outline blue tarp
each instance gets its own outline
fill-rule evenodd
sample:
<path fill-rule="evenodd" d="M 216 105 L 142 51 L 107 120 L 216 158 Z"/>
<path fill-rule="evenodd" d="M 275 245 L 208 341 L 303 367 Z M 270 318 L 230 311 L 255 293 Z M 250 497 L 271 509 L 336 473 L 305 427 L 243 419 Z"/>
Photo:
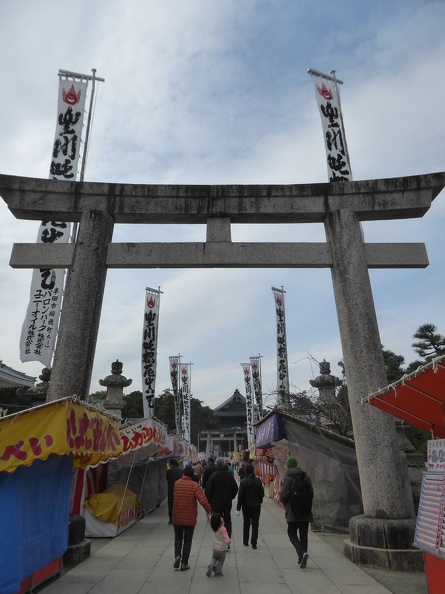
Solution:
<path fill-rule="evenodd" d="M 0 594 L 14 594 L 19 591 L 21 581 L 60 557 L 64 554 L 68 546 L 68 535 L 73 461 L 71 456 L 61 456 L 51 455 L 47 460 L 34 462 L 30 467 L 21 466 L 14 473 L 0 472 Z"/>

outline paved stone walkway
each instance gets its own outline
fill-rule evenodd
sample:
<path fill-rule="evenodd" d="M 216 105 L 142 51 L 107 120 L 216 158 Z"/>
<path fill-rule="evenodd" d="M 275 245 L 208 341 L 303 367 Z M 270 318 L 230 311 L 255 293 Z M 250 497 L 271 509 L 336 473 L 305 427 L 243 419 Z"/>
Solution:
<path fill-rule="evenodd" d="M 227 553 L 223 578 L 206 578 L 206 571 L 211 557 L 212 534 L 203 509 L 199 509 L 199 517 L 194 536 L 188 571 L 181 572 L 173 569 L 173 527 L 167 523 L 167 506 L 159 508 L 114 539 L 95 539 L 93 550 L 93 554 L 86 560 L 41 590 L 45 594 L 205 594 L 211 593 L 239 594 L 427 594 L 425 575 L 413 574 L 410 586 L 398 585 L 396 575 L 387 577 L 391 572 L 383 572 L 391 585 L 389 589 L 346 559 L 343 555 L 315 533 L 309 532 L 309 559 L 306 569 L 302 570 L 297 566 L 295 552 L 288 540 L 283 510 L 270 499 L 265 498 L 260 521 L 260 532 L 257 550 L 242 545 L 242 516 L 237 517 L 233 511 L 233 530 L 231 551 Z"/>

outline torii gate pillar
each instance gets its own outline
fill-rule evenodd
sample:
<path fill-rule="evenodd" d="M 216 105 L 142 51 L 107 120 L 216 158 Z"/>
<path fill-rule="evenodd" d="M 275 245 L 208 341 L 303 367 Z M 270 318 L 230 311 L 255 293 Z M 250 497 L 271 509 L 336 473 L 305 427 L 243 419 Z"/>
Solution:
<path fill-rule="evenodd" d="M 422 569 L 423 556 L 412 550 L 415 528 L 414 507 L 406 463 L 399 451 L 394 419 L 374 407 L 361 404 L 363 398 L 387 384 L 384 361 L 360 225 L 357 214 L 353 211 L 342 210 L 328 215 L 325 225 L 327 238 L 331 246 L 334 264 L 331 270 L 346 373 L 356 452 L 360 476 L 364 515 L 352 518 L 350 525 L 350 540 L 345 541 L 345 553 L 354 563 L 374 565 L 390 569 L 417 571 Z M 400 555 L 400 549 L 406 549 L 405 555 Z"/>
<path fill-rule="evenodd" d="M 445 172 L 419 176 L 369 181 L 283 186 L 146 186 L 39 180 L 0 175 L 0 194 L 17 218 L 81 222 L 77 244 L 15 244 L 10 262 L 13 267 L 70 268 L 48 398 L 59 398 L 76 394 L 82 398 L 88 394 L 107 268 L 280 267 L 327 267 L 331 269 L 341 337 L 365 515 L 352 518 L 350 525 L 350 540 L 345 542 L 345 552 L 354 562 L 394 569 L 419 569 L 423 562 L 423 552 L 412 548 L 415 525 L 414 511 L 406 467 L 401 461 L 393 418 L 373 407 L 361 404 L 361 399 L 386 386 L 387 382 L 368 269 L 382 267 L 426 267 L 428 261 L 424 244 L 365 244 L 361 236 L 360 221 L 421 217 L 445 185 Z M 327 243 L 232 243 L 230 229 L 231 223 L 310 223 L 325 223 Z M 207 225 L 207 241 L 202 243 L 110 243 L 114 223 L 190 223 Z"/>

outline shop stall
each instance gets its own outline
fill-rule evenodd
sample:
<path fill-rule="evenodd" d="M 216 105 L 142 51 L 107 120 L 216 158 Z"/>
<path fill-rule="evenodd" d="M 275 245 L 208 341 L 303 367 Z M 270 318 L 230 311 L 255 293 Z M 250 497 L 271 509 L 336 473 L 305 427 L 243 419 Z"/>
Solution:
<path fill-rule="evenodd" d="M 277 503 L 281 505 L 279 495 L 287 469 L 285 463 L 289 455 L 296 456 L 300 465 L 311 477 L 314 488 L 313 512 L 314 516 L 313 529 L 347 533 L 350 518 L 363 512 L 359 475 L 354 442 L 351 440 L 277 409 L 265 416 L 257 425 L 256 454 L 261 479 L 267 489 L 266 494 L 273 497 Z"/>
<path fill-rule="evenodd" d="M 413 373 L 405 376 L 400 380 L 369 396 L 364 401 L 402 420 L 411 425 L 430 433 L 432 439 L 428 441 L 427 463 L 423 476 L 415 536 L 413 545 L 424 551 L 425 570 L 429 594 L 444 594 L 445 558 L 445 384 L 445 357 L 437 357 L 429 364 L 420 367 Z"/>
<path fill-rule="evenodd" d="M 86 518 L 86 537 L 115 537 L 135 523 L 140 515 L 152 512 L 166 497 L 165 474 L 167 457 L 177 450 L 177 441 L 167 435 L 166 425 L 154 418 L 148 418 L 129 423 L 121 428 L 122 452 L 120 456 L 109 463 L 106 469 L 106 476 L 97 481 L 97 470 L 91 467 L 83 474 L 79 473 L 78 480 L 83 481 L 83 487 L 80 491 L 83 496 L 82 502 L 76 502 L 80 513 Z"/>
<path fill-rule="evenodd" d="M 68 547 L 68 539 L 73 469 L 101 463 L 122 454 L 122 443 L 117 419 L 94 409 L 74 399 L 63 399 L 0 418 L 0 523 L 2 535 L 0 542 L 0 593 L 5 594 L 15 594 L 29 591 L 61 571 L 63 556 Z"/>

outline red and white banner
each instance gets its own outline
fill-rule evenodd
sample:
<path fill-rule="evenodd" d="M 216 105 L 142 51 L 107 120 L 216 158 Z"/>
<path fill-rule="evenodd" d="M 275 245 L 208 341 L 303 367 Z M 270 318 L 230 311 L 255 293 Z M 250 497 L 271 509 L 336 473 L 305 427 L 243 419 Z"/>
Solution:
<path fill-rule="evenodd" d="M 22 362 L 31 361 L 39 361 L 47 367 L 51 368 L 59 321 L 65 274 L 65 269 L 35 269 L 31 280 L 30 300 L 22 328 L 20 343 L 20 358 Z M 75 181 L 77 176 L 87 87 L 87 82 L 59 79 L 58 114 L 50 168 L 50 179 Z M 37 243 L 69 243 L 71 223 L 49 221 L 41 224 L 37 238 Z"/>
<path fill-rule="evenodd" d="M 253 381 L 254 390 L 255 398 L 258 409 L 258 414 L 260 418 L 263 416 L 263 409 L 262 386 L 261 369 L 260 356 L 256 357 L 250 357 L 251 369 Z"/>
<path fill-rule="evenodd" d="M 142 343 L 142 380 L 143 402 L 143 410 L 144 418 L 150 418 L 154 416 L 155 393 L 155 389 L 157 362 L 157 348 L 158 330 L 160 299 L 160 290 L 146 288 L 144 316 Z"/>
<path fill-rule="evenodd" d="M 191 442 L 190 423 L 191 419 L 190 400 L 190 383 L 189 364 L 180 364 L 180 376 L 181 388 L 183 411 L 182 420 L 183 434 L 183 438 L 189 443 Z"/>
<path fill-rule="evenodd" d="M 309 70 L 314 82 L 316 97 L 321 118 L 327 158 L 328 177 L 330 182 L 347 181 L 352 181 L 352 176 L 340 103 L 339 93 L 337 84 L 339 81 L 332 77 L 312 70 Z"/>
<path fill-rule="evenodd" d="M 181 411 L 181 401 L 179 389 L 179 383 L 178 379 L 179 371 L 179 356 L 169 356 L 170 370 L 170 374 L 174 398 L 175 404 L 175 422 L 177 435 L 182 438 Z"/>
<path fill-rule="evenodd" d="M 120 430 L 123 448 L 122 457 L 118 458 L 118 465 L 122 466 L 126 466 L 147 458 L 164 453 L 168 451 L 166 426 L 162 423 L 154 418 L 145 419 L 129 427 Z M 126 457 L 129 453 L 131 456 Z"/>
<path fill-rule="evenodd" d="M 246 405 L 247 427 L 247 431 L 248 447 L 250 448 L 255 441 L 255 429 L 252 424 L 255 422 L 255 414 L 254 403 L 252 395 L 251 374 L 251 367 L 250 363 L 241 363 L 243 370 L 246 392 Z"/>
<path fill-rule="evenodd" d="M 279 404 L 283 405 L 289 400 L 289 381 L 288 366 L 287 343 L 286 334 L 285 315 L 284 290 L 272 287 L 276 308 L 277 343 L 277 390 L 279 397 Z"/>

